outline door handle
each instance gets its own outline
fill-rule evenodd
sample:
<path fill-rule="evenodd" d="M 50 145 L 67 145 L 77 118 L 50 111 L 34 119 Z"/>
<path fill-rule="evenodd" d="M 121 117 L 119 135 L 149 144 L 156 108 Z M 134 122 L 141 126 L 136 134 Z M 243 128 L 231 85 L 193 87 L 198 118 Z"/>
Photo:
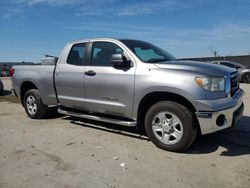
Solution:
<path fill-rule="evenodd" d="M 86 71 L 85 74 L 85 75 L 90 76 L 95 76 L 96 74 L 96 72 L 92 70 L 88 70 L 90 71 Z"/>

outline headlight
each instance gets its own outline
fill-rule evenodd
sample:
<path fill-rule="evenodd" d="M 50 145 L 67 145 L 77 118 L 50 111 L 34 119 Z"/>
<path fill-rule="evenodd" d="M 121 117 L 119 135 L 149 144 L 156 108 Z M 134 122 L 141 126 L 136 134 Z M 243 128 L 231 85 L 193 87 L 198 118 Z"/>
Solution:
<path fill-rule="evenodd" d="M 195 80 L 198 85 L 204 89 L 211 92 L 216 92 L 225 91 L 225 81 L 224 77 L 196 77 Z"/>

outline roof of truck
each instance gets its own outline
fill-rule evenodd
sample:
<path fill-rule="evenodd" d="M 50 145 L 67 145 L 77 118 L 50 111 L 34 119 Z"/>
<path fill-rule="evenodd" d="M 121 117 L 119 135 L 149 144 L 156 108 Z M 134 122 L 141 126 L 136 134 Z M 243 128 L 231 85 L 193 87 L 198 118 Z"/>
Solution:
<path fill-rule="evenodd" d="M 142 41 L 140 40 L 135 39 L 121 38 L 94 38 L 90 39 L 86 39 L 73 41 L 68 44 L 72 44 L 79 43 L 87 42 L 102 41 L 121 41 L 119 42 L 126 41 L 131 41 L 129 40 L 134 41 Z"/>
<path fill-rule="evenodd" d="M 104 41 L 119 41 L 119 39 L 115 38 L 93 38 L 91 39 L 86 39 L 78 40 L 70 42 L 70 44 L 78 43 L 85 42 L 101 41 L 103 40 Z"/>

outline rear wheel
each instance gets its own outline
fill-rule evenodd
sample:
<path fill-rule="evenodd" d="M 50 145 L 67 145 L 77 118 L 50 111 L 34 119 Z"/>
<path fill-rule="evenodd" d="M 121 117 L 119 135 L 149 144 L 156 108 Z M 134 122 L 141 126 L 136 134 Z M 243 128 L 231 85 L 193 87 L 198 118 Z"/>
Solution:
<path fill-rule="evenodd" d="M 242 75 L 242 82 L 246 83 L 250 83 L 250 73 L 246 73 Z"/>
<path fill-rule="evenodd" d="M 162 101 L 155 104 L 150 108 L 146 114 L 145 121 L 145 127 L 147 134 L 152 142 L 158 147 L 162 149 L 170 151 L 181 152 L 185 150 L 192 144 L 196 137 L 197 133 L 197 129 L 194 123 L 193 114 L 185 107 L 177 103 L 168 101 Z"/>
<path fill-rule="evenodd" d="M 48 108 L 47 106 L 43 104 L 41 97 L 38 90 L 34 89 L 33 89 L 26 91 L 24 98 L 24 104 L 25 110 L 28 116 L 33 119 L 40 119 L 46 116 Z"/>

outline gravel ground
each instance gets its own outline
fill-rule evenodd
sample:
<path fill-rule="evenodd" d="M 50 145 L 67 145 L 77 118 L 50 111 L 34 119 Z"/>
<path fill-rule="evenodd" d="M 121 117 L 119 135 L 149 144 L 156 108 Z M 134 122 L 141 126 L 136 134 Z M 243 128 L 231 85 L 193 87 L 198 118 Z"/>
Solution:
<path fill-rule="evenodd" d="M 0 186 L 5 188 L 12 187 L 24 188 L 35 187 L 116 187 L 186 187 L 250 187 L 250 86 L 243 83 L 241 87 L 245 90 L 246 94 L 244 98 L 245 106 L 244 116 L 235 128 L 222 132 L 208 135 L 198 138 L 190 149 L 185 153 L 181 154 L 164 151 L 155 147 L 145 136 L 138 135 L 133 128 L 122 127 L 113 125 L 82 120 L 63 116 L 53 113 L 45 120 L 32 120 L 28 118 L 18 101 L 10 92 L 11 85 L 9 79 L 4 79 L 5 91 L 4 96 L 0 96 Z"/>

